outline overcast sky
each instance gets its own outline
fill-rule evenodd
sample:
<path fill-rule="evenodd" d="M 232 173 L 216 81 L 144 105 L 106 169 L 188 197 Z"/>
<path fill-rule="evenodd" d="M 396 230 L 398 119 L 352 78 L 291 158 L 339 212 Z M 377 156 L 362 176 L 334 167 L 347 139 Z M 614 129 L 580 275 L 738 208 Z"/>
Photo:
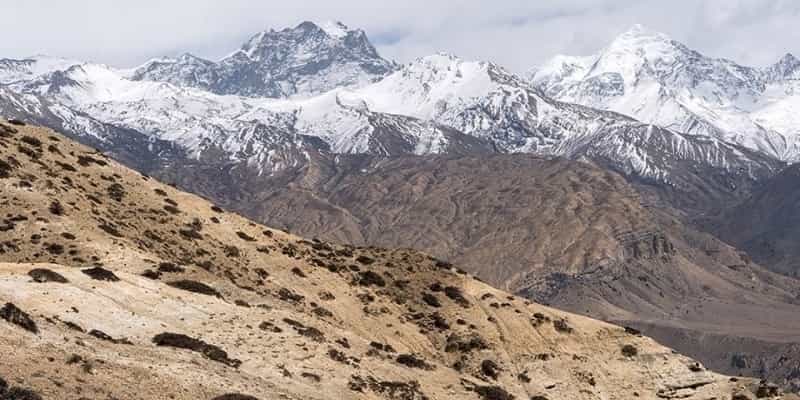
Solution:
<path fill-rule="evenodd" d="M 794 0 L 395 0 L 391 1 L 377 0 L 147 0 L 127 1 L 105 0 L 0 0 L 0 13 L 3 17 L 0 57 L 17 58 L 37 54 L 46 54 L 99 62 L 123 67 L 137 65 L 153 57 L 189 52 L 214 59 L 228 54 L 254 33 L 270 28 L 281 29 L 304 21 L 340 20 L 351 27 L 363 28 L 384 56 L 403 63 L 441 50 L 470 59 L 492 60 L 515 71 L 524 71 L 555 54 L 587 55 L 598 51 L 617 35 L 635 23 L 663 32 L 708 55 L 730 58 L 742 64 L 760 66 L 774 62 L 787 52 L 800 53 L 800 1 Z"/>

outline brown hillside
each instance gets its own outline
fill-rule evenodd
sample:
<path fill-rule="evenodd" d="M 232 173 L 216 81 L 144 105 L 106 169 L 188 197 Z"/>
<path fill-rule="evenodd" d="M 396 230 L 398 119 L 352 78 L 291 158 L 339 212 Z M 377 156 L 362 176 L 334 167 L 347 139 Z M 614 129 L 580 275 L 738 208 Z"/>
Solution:
<path fill-rule="evenodd" d="M 266 228 L 129 170 L 95 152 L 42 128 L 4 126 L 0 144 L 3 229 L 0 235 L 3 262 L 0 266 L 0 339 L 0 395 L 12 398 L 166 399 L 333 399 L 576 399 L 751 398 L 760 390 L 757 381 L 720 376 L 630 330 L 534 304 L 490 287 L 448 265 L 415 251 L 340 246 L 301 238 Z M 760 392 L 771 397 L 775 391 L 761 384 Z"/>

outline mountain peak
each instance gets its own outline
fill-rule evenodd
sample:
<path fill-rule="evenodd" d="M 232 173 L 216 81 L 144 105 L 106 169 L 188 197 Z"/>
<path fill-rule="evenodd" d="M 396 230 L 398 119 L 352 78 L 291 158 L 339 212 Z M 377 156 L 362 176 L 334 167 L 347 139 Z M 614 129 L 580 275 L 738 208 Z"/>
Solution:
<path fill-rule="evenodd" d="M 799 63 L 800 63 L 800 59 L 799 61 L 794 55 L 790 53 L 786 53 L 779 61 L 778 64 L 785 65 L 795 65 Z"/>
<path fill-rule="evenodd" d="M 768 81 L 777 81 L 787 79 L 797 79 L 800 74 L 800 60 L 790 53 L 786 53 L 779 61 L 766 69 L 766 76 Z"/>
<path fill-rule="evenodd" d="M 672 43 L 671 38 L 665 34 L 648 28 L 640 24 L 635 24 L 632 27 L 618 35 L 612 42 L 610 48 L 637 48 L 650 47 Z"/>
<path fill-rule="evenodd" d="M 627 30 L 620 34 L 618 37 L 629 38 L 638 38 L 647 37 L 654 38 L 652 37 L 666 38 L 667 35 L 658 31 L 653 30 L 639 23 L 633 25 Z"/>
<path fill-rule="evenodd" d="M 320 28 L 329 36 L 333 38 L 343 38 L 349 34 L 351 30 L 344 24 L 338 21 L 325 21 L 316 25 Z"/>
<path fill-rule="evenodd" d="M 239 49 L 217 62 L 206 61 L 189 55 L 182 56 L 170 65 L 156 65 L 140 69 L 134 76 L 135 80 L 165 81 L 181 86 L 197 87 L 219 94 L 231 94 L 250 97 L 286 97 L 300 94 L 305 95 L 319 94 L 340 87 L 362 86 L 374 81 L 397 69 L 395 64 L 382 58 L 362 30 L 354 30 L 337 21 L 319 23 L 305 21 L 296 26 L 279 30 L 269 29 L 253 35 Z"/>

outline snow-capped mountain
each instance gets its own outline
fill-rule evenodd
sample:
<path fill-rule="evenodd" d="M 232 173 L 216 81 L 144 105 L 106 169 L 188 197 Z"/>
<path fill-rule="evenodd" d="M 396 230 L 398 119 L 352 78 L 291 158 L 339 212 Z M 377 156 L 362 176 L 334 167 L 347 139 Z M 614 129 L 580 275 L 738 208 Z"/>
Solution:
<path fill-rule="evenodd" d="M 383 156 L 441 154 L 530 153 L 592 160 L 629 175 L 683 190 L 711 177 L 723 177 L 711 184 L 730 191 L 776 173 L 783 165 L 775 159 L 725 141 L 721 136 L 696 136 L 677 129 L 664 129 L 620 114 L 555 100 L 527 81 L 492 63 L 467 61 L 445 54 L 424 57 L 401 67 L 381 60 L 361 31 L 348 30 L 340 25 L 321 26 L 305 23 L 296 28 L 258 34 L 238 52 L 217 63 L 187 55 L 174 60 L 153 61 L 135 70 L 122 70 L 103 65 L 40 57 L 24 60 L 0 60 L 0 112 L 57 128 L 102 149 L 131 156 L 122 158 L 147 161 L 147 169 L 173 163 L 180 159 L 242 164 L 259 174 L 271 174 L 304 165 L 315 157 L 342 154 L 370 154 Z M 353 59 L 356 50 L 381 67 L 373 74 L 353 66 L 374 65 Z M 784 66 L 774 68 L 773 77 L 793 74 L 793 63 L 788 59 Z M 229 72 L 238 58 L 256 75 Z M 329 61 L 319 65 L 303 55 L 312 54 Z M 334 88 L 314 95 L 328 86 Z"/>
<path fill-rule="evenodd" d="M 776 64 L 766 68 L 752 68 L 739 65 L 730 60 L 707 57 L 660 33 L 651 31 L 637 25 L 617 38 L 597 55 L 583 57 L 558 56 L 531 72 L 531 82 L 550 96 L 560 100 L 625 114 L 644 122 L 659 125 L 675 131 L 712 137 L 739 144 L 782 160 L 794 162 L 800 160 L 800 131 L 797 114 L 800 109 L 800 97 L 796 94 L 800 84 L 800 61 L 788 54 Z"/>
<path fill-rule="evenodd" d="M 297 95 L 311 95 L 320 94 L 339 87 L 362 86 L 378 80 L 396 68 L 394 63 L 381 58 L 362 30 L 352 30 L 337 21 L 320 24 L 305 22 L 292 29 L 264 31 L 252 37 L 238 50 L 216 62 L 185 54 L 177 58 L 165 58 L 153 60 L 134 70 L 131 76 L 131 80 L 168 82 L 181 86 L 200 88 L 218 94 L 276 98 Z"/>

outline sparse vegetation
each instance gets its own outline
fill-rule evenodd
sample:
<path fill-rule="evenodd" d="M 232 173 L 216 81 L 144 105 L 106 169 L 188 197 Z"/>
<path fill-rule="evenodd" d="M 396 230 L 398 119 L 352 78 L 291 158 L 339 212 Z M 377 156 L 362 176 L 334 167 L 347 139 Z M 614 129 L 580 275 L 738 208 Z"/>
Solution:
<path fill-rule="evenodd" d="M 504 389 L 498 386 L 476 386 L 473 390 L 479 395 L 482 400 L 513 400 L 516 398 Z"/>
<path fill-rule="evenodd" d="M 121 202 L 126 194 L 124 187 L 118 183 L 114 183 L 107 188 L 108 196 L 117 202 Z"/>
<path fill-rule="evenodd" d="M 634 346 L 630 344 L 625 344 L 621 349 L 622 354 L 626 357 L 632 358 L 638 355 L 638 349 Z"/>
<path fill-rule="evenodd" d="M 446 296 L 461 306 L 466 308 L 470 306 L 470 302 L 465 298 L 460 288 L 452 286 L 444 287 L 444 292 Z"/>
<path fill-rule="evenodd" d="M 414 368 L 426 370 L 433 370 L 434 367 L 415 355 L 411 354 L 401 354 L 397 356 L 396 361 L 398 363 L 406 366 L 410 368 Z"/>
<path fill-rule="evenodd" d="M 560 320 L 555 320 L 553 321 L 553 325 L 555 329 L 557 332 L 566 333 L 568 334 L 573 332 L 575 330 L 570 326 L 568 325 L 567 321 L 563 319 L 558 319 Z"/>
<path fill-rule="evenodd" d="M 318 329 L 313 327 L 306 326 L 299 322 L 288 318 L 284 318 L 283 321 L 294 329 L 297 333 L 301 335 L 309 338 L 317 342 L 324 342 L 325 338 L 324 334 Z"/>
<path fill-rule="evenodd" d="M 104 281 L 117 282 L 121 280 L 112 272 L 108 270 L 104 269 L 100 267 L 93 267 L 95 268 L 85 269 L 81 270 L 81 272 L 95 280 Z"/>
<path fill-rule="evenodd" d="M 243 232 L 239 231 L 236 232 L 236 233 L 239 238 L 243 240 L 249 242 L 253 242 L 257 240 L 253 237 Z"/>
<path fill-rule="evenodd" d="M 13 168 L 10 164 L 5 161 L 0 159 L 0 178 L 9 178 L 12 170 L 13 170 Z"/>
<path fill-rule="evenodd" d="M 48 282 L 63 283 L 68 283 L 68 280 L 63 276 L 51 270 L 42 268 L 37 268 L 28 272 L 28 274 L 35 282 L 42 283 Z"/>
<path fill-rule="evenodd" d="M 213 400 L 260 400 L 255 397 L 247 395 L 239 394 L 223 394 L 225 395 L 218 396 L 212 399 Z"/>
<path fill-rule="evenodd" d="M 364 272 L 359 272 L 358 277 L 359 275 L 358 283 L 362 286 L 375 286 L 382 287 L 386 286 L 386 280 L 374 271 L 362 271 Z"/>
<path fill-rule="evenodd" d="M 481 362 L 481 373 L 485 376 L 494 380 L 497 380 L 500 374 L 500 367 L 492 360 L 485 360 Z"/>
<path fill-rule="evenodd" d="M 200 353 L 208 359 L 222 363 L 232 367 L 237 368 L 241 365 L 241 361 L 236 359 L 231 359 L 226 352 L 217 346 L 209 344 L 201 340 L 190 337 L 182 334 L 172 333 L 162 333 L 155 336 L 152 341 L 158 346 L 164 346 L 185 349 Z"/>
<path fill-rule="evenodd" d="M 60 216 L 64 214 L 64 209 L 60 202 L 57 200 L 53 200 L 55 201 L 52 201 L 49 207 L 49 211 L 54 215 Z"/>
<path fill-rule="evenodd" d="M 180 280 L 178 281 L 168 282 L 167 285 L 179 289 L 191 292 L 219 298 L 223 298 L 219 291 L 203 283 L 191 280 Z"/>
<path fill-rule="evenodd" d="M 11 303 L 6 303 L 0 310 L 0 317 L 10 323 L 18 326 L 26 330 L 35 334 L 39 332 L 38 328 L 36 324 L 29 315 L 20 309 L 15 305 Z"/>

